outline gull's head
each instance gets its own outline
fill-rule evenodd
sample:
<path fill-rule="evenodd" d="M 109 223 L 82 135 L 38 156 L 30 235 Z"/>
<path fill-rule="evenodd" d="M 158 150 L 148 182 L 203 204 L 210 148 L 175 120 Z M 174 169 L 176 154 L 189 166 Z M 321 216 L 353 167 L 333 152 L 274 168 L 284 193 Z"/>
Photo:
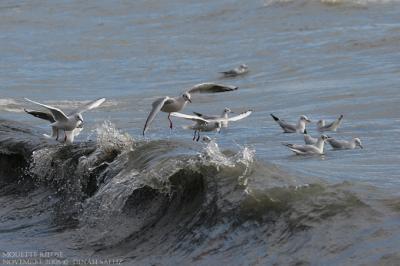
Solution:
<path fill-rule="evenodd" d="M 321 139 L 324 141 L 325 141 L 330 138 L 326 135 L 321 135 Z"/>
<path fill-rule="evenodd" d="M 355 141 L 356 146 L 359 146 L 362 150 L 363 148 L 363 147 L 360 139 L 358 138 L 354 138 L 354 143 Z"/>
<path fill-rule="evenodd" d="M 224 111 L 224 114 L 232 113 L 232 110 L 226 107 L 225 106 L 223 113 Z"/>
<path fill-rule="evenodd" d="M 320 120 L 317 122 L 317 126 L 321 127 L 325 126 L 325 120 Z"/>
<path fill-rule="evenodd" d="M 80 114 L 81 113 L 77 114 L 74 116 L 76 121 L 79 122 L 79 120 L 82 124 L 84 122 L 83 119 L 82 115 Z"/>
<path fill-rule="evenodd" d="M 191 102 L 191 97 L 190 93 L 186 92 L 182 95 L 182 97 L 185 101 L 189 101 L 191 104 L 192 100 Z"/>
<path fill-rule="evenodd" d="M 239 68 L 245 70 L 249 68 L 248 67 L 246 64 L 242 64 L 238 67 L 241 67 Z"/>
<path fill-rule="evenodd" d="M 309 120 L 307 116 L 303 115 L 301 117 L 300 115 L 300 120 L 306 122 L 307 123 L 311 123 L 311 122 L 310 118 Z"/>

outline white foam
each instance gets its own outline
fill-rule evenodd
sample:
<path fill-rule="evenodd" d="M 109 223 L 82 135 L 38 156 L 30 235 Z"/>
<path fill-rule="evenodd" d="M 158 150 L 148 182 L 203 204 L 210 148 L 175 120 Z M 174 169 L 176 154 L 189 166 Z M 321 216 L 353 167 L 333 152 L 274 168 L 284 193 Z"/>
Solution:
<path fill-rule="evenodd" d="M 97 134 L 97 147 L 106 152 L 108 151 L 111 152 L 116 150 L 119 151 L 132 147 L 134 140 L 128 133 L 123 133 L 117 129 L 115 125 L 109 121 L 104 121 L 103 124 L 96 128 L 95 130 Z"/>
<path fill-rule="evenodd" d="M 0 111 L 4 111 L 11 112 L 19 113 L 24 112 L 23 108 L 22 108 L 20 103 L 13 99 L 9 98 L 5 98 L 1 99 L 0 97 Z"/>

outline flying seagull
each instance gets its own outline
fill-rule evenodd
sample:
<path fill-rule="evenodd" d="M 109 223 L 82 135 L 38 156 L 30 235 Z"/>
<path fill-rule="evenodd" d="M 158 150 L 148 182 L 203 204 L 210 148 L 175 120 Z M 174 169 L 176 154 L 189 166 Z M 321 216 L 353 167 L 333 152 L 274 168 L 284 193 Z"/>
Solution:
<path fill-rule="evenodd" d="M 192 102 L 191 99 L 191 94 L 198 93 L 215 93 L 222 92 L 233 91 L 238 89 L 238 87 L 213 83 L 202 83 L 196 85 L 189 89 L 184 92 L 181 96 L 173 97 L 172 98 L 167 96 L 158 99 L 152 103 L 152 109 L 147 117 L 143 131 L 143 137 L 154 119 L 158 112 L 162 111 L 168 113 L 168 119 L 170 123 L 170 130 L 173 126 L 172 121 L 170 118 L 171 113 L 181 111 L 185 107 L 188 102 Z"/>
<path fill-rule="evenodd" d="M 204 115 L 200 113 L 196 112 L 192 112 L 196 115 L 200 117 L 208 120 L 212 119 L 216 119 L 223 118 L 224 120 L 222 122 L 222 127 L 224 128 L 228 127 L 228 117 L 229 113 L 233 113 L 230 108 L 225 107 L 221 115 L 219 116 L 210 116 Z"/>
<path fill-rule="evenodd" d="M 247 117 L 253 112 L 252 110 L 248 110 L 248 111 L 242 113 L 236 116 L 231 117 L 226 119 L 225 118 L 207 119 L 198 116 L 188 115 L 176 112 L 170 114 L 173 116 L 182 118 L 194 121 L 195 123 L 194 125 L 186 127 L 187 129 L 191 129 L 195 131 L 194 132 L 193 140 L 199 141 L 200 137 L 200 132 L 204 132 L 215 131 L 219 132 L 221 130 L 223 121 L 224 122 L 228 122 L 237 121 Z M 196 133 L 197 135 L 197 140 L 196 137 Z"/>

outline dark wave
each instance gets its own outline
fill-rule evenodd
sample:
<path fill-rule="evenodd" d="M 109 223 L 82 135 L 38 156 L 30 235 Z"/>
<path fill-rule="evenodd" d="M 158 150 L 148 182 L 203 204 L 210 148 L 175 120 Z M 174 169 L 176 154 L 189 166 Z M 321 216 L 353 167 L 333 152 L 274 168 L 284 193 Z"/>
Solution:
<path fill-rule="evenodd" d="M 174 141 L 137 141 L 113 128 L 108 122 L 97 131 L 97 140 L 67 145 L 63 145 L 42 137 L 42 132 L 19 123 L 2 120 L 0 124 L 0 175 L 2 186 L 1 196 L 30 191 L 45 195 L 40 201 L 45 203 L 39 211 L 51 213 L 53 226 L 50 230 L 71 231 L 71 246 L 79 250 L 95 250 L 97 255 L 117 256 L 143 263 L 155 263 L 157 256 L 171 255 L 170 261 L 192 262 L 209 257 L 222 260 L 241 250 L 253 250 L 264 262 L 271 261 L 268 257 L 271 247 L 281 246 L 294 252 L 301 244 L 291 240 L 304 233 L 339 216 L 350 216 L 356 210 L 368 209 L 367 205 L 340 185 L 326 185 L 314 179 L 304 180 L 288 174 L 271 165 L 257 162 L 254 151 L 247 147 L 243 147 L 236 151 L 221 151 L 215 141 L 201 146 Z"/>

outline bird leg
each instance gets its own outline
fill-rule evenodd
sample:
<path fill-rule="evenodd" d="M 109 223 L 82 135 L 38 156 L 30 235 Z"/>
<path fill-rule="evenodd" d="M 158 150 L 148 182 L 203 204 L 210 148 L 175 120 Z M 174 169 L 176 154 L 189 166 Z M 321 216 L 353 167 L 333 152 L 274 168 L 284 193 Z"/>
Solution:
<path fill-rule="evenodd" d="M 67 136 L 65 130 L 64 131 L 64 136 L 65 134 L 64 138 L 64 142 L 68 141 L 67 140 Z"/>
<path fill-rule="evenodd" d="M 196 137 L 197 130 L 195 130 L 194 133 L 193 139 L 192 140 L 194 141 Z"/>
<path fill-rule="evenodd" d="M 57 128 L 56 131 L 57 129 L 56 133 L 57 131 L 56 135 L 56 139 L 58 142 L 59 136 L 59 130 Z"/>
<path fill-rule="evenodd" d="M 200 138 L 200 131 L 198 131 L 198 136 L 196 141 L 198 142 Z"/>
<path fill-rule="evenodd" d="M 171 119 L 170 118 L 170 114 L 169 112 L 168 119 L 170 123 L 170 126 L 169 126 L 171 130 L 173 128 L 173 124 Z"/>

